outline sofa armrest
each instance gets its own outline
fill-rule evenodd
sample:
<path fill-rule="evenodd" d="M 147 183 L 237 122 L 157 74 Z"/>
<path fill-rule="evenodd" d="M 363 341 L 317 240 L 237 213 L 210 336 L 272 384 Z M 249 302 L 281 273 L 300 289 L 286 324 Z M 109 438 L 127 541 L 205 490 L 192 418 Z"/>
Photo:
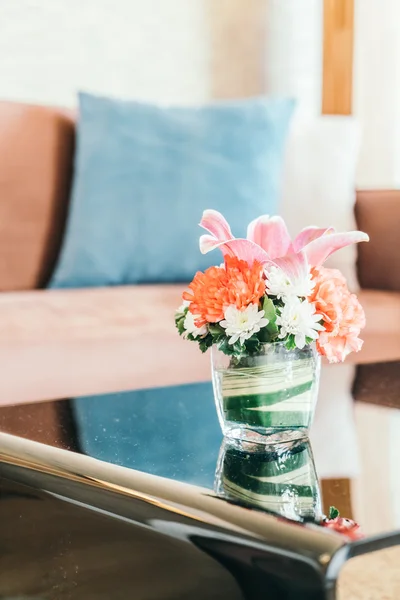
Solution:
<path fill-rule="evenodd" d="M 355 209 L 355 213 L 358 229 L 366 232 L 370 237 L 370 242 L 359 244 L 357 268 L 359 281 L 362 288 L 400 291 L 400 190 L 390 190 L 380 191 L 373 190 L 369 191 L 358 191 Z"/>
<path fill-rule="evenodd" d="M 74 120 L 69 111 L 43 106 L 37 106 L 13 102 L 0 101 L 0 291 L 12 291 L 32 289 L 46 285 L 51 275 L 60 249 L 66 218 L 71 180 L 74 148 Z"/>

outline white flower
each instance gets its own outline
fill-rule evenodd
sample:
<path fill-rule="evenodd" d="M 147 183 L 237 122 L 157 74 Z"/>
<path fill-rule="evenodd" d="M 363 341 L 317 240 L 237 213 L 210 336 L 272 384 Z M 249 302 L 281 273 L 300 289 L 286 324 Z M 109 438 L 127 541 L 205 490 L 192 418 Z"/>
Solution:
<path fill-rule="evenodd" d="M 284 338 L 290 334 L 294 335 L 295 343 L 298 348 L 303 348 L 306 343 L 306 338 L 310 338 L 314 340 L 318 338 L 318 332 L 325 329 L 318 321 L 322 320 L 322 315 L 316 313 L 314 304 L 310 303 L 306 300 L 302 301 L 296 296 L 286 297 L 284 306 L 281 310 L 281 314 L 276 318 L 276 323 L 280 328 L 279 338 Z"/>
<path fill-rule="evenodd" d="M 310 296 L 315 285 L 315 282 L 313 281 L 309 272 L 305 278 L 292 281 L 282 269 L 276 266 L 271 266 L 266 271 L 266 291 L 268 295 L 277 296 L 278 299 L 294 296 L 306 297 Z"/>
<path fill-rule="evenodd" d="M 189 308 L 190 304 L 190 302 L 186 300 L 183 300 L 182 304 L 180 306 L 177 310 L 176 312 L 179 313 L 184 313 L 186 308 Z"/>
<path fill-rule="evenodd" d="M 269 322 L 268 318 L 264 318 L 264 310 L 258 311 L 258 304 L 251 304 L 243 310 L 237 309 L 235 305 L 231 305 L 226 308 L 224 312 L 225 320 L 221 321 L 220 325 L 226 329 L 226 334 L 229 338 L 229 344 L 233 344 L 239 339 L 241 344 L 243 345 L 244 341 L 248 339 L 255 333 L 259 332 L 262 327 L 266 326 Z"/>
<path fill-rule="evenodd" d="M 208 331 L 206 325 L 199 327 L 195 326 L 195 321 L 198 317 L 197 315 L 193 315 L 190 311 L 188 311 L 185 318 L 184 322 L 184 326 L 185 332 L 183 333 L 183 337 L 187 337 L 190 333 L 194 338 L 199 337 L 206 335 Z"/>

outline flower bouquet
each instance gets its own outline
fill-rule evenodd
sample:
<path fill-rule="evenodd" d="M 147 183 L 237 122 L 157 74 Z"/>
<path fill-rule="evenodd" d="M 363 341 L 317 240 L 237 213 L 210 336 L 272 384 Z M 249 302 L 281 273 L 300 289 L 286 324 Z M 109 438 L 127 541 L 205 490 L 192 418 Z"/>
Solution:
<path fill-rule="evenodd" d="M 282 218 L 262 216 L 248 224 L 247 239 L 235 239 L 225 218 L 215 210 L 205 210 L 200 224 L 209 234 L 200 236 L 200 251 L 204 254 L 218 247 L 222 251 L 224 263 L 196 273 L 183 296 L 183 304 L 176 312 L 175 321 L 179 334 L 186 339 L 197 343 L 203 353 L 212 346 L 213 384 L 218 413 L 223 432 L 234 437 L 254 439 L 254 434 L 267 435 L 283 430 L 289 434 L 308 430 L 315 406 L 319 377 L 320 355 L 325 355 L 330 362 L 343 361 L 350 352 L 360 350 L 363 341 L 358 336 L 365 323 L 364 312 L 356 296 L 349 291 L 346 281 L 340 271 L 322 267 L 324 261 L 337 250 L 354 243 L 369 240 L 364 232 L 336 233 L 333 228 L 307 227 L 292 241 Z"/>

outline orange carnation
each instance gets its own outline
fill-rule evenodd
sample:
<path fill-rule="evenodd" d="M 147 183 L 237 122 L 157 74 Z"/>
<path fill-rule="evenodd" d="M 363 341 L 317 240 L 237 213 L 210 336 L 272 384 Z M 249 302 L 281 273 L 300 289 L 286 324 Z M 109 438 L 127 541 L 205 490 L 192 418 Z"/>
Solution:
<path fill-rule="evenodd" d="M 189 311 L 197 317 L 195 323 L 198 328 L 208 323 L 215 323 L 221 321 L 224 317 L 224 311 L 229 305 L 234 305 L 239 309 L 245 308 L 250 304 L 258 304 L 260 299 L 265 294 L 265 282 L 262 277 L 263 273 L 263 266 L 255 260 L 251 267 L 246 261 L 240 260 L 236 257 L 225 257 L 225 267 L 210 267 L 204 272 L 197 272 L 187 291 L 183 293 L 183 299 L 190 302 Z"/>
<path fill-rule="evenodd" d="M 315 304 L 316 312 L 323 316 L 323 323 L 325 330 L 320 333 L 317 342 L 318 351 L 327 357 L 330 362 L 336 362 L 343 361 L 350 352 L 360 350 L 363 342 L 359 337 L 360 331 L 365 325 L 365 316 L 364 311 L 355 294 L 351 293 L 348 289 L 346 280 L 338 270 L 321 267 L 313 269 L 312 275 L 315 285 L 312 295 L 307 299 Z"/>

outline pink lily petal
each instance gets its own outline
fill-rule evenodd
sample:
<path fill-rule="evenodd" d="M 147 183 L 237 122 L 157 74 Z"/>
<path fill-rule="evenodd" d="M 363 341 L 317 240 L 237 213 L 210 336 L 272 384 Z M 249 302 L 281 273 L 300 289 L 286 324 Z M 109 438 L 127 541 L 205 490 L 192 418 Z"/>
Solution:
<path fill-rule="evenodd" d="M 366 233 L 359 231 L 352 231 L 354 232 L 340 233 L 328 233 L 312 241 L 303 248 L 306 254 L 308 261 L 311 266 L 319 266 L 333 253 L 347 246 L 360 242 L 369 241 L 369 237 Z"/>
<path fill-rule="evenodd" d="M 274 259 L 271 263 L 275 266 L 281 268 L 293 284 L 302 283 L 306 279 L 309 274 L 309 268 L 306 255 L 304 251 L 299 251 L 301 252 L 288 254 L 286 256 Z"/>
<path fill-rule="evenodd" d="M 206 234 L 201 236 L 200 235 L 199 243 L 200 247 L 200 251 L 202 254 L 206 254 L 211 251 L 220 246 L 222 242 L 217 239 L 214 236 Z"/>
<path fill-rule="evenodd" d="M 215 210 L 211 209 L 208 209 L 203 212 L 202 218 L 200 222 L 200 226 L 208 231 L 213 236 L 220 241 L 225 241 L 234 238 L 229 225 L 225 219 L 222 214 Z"/>
<path fill-rule="evenodd" d="M 279 257 L 284 256 L 293 250 L 290 237 L 285 223 L 280 216 L 271 217 L 264 215 L 252 221 L 249 225 L 247 231 L 247 238 L 251 241 L 262 247 L 272 259 Z"/>
<path fill-rule="evenodd" d="M 266 264 L 270 262 L 270 258 L 264 250 L 256 244 L 246 239 L 233 239 L 222 242 L 216 242 L 203 238 L 211 238 L 211 236 L 201 236 L 200 241 L 200 249 L 203 254 L 215 248 L 220 248 L 224 256 L 228 255 L 245 261 L 251 266 L 256 260 L 261 264 Z"/>
<path fill-rule="evenodd" d="M 296 237 L 293 242 L 293 247 L 295 252 L 297 252 L 303 248 L 312 241 L 326 234 L 330 233 L 334 233 L 335 229 L 331 227 L 327 228 L 310 227 L 312 226 L 303 229 Z"/>
<path fill-rule="evenodd" d="M 263 265 L 269 263 L 270 258 L 265 250 L 252 241 L 246 239 L 238 239 L 234 239 L 224 243 L 229 250 L 231 256 L 236 256 L 240 260 L 244 260 L 251 266 L 256 261 Z"/>

